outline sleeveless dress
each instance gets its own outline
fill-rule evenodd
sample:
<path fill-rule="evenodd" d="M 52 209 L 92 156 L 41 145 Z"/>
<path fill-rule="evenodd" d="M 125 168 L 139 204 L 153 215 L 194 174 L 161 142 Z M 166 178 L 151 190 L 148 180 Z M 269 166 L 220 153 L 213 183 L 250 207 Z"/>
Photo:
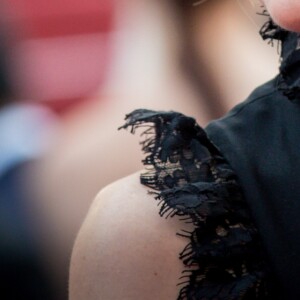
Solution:
<path fill-rule="evenodd" d="M 137 110 L 126 116 L 127 123 L 121 128 L 130 128 L 133 133 L 137 127 L 147 128 L 143 131 L 144 140 L 141 144 L 146 156 L 144 162 L 147 171 L 141 177 L 141 183 L 151 188 L 156 199 L 161 202 L 159 214 L 167 218 L 177 215 L 181 217 L 183 222 L 191 222 L 194 229 L 190 232 L 181 231 L 176 234 L 187 238 L 187 245 L 179 255 L 184 265 L 182 276 L 179 281 L 181 289 L 177 299 L 200 300 L 281 299 L 300 300 L 300 102 L 300 61 L 299 38 L 297 34 L 288 32 L 278 27 L 270 20 L 263 26 L 261 33 L 264 39 L 279 39 L 282 45 L 282 62 L 279 76 L 255 90 L 246 101 L 237 106 L 223 118 L 212 122 L 203 130 L 193 119 L 176 112 L 157 112 L 143 109 Z"/>

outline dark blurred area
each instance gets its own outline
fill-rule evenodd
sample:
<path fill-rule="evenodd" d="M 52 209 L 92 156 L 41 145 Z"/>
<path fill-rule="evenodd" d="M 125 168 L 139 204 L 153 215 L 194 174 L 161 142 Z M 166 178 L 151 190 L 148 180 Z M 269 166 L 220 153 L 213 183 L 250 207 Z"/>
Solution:
<path fill-rule="evenodd" d="M 23 172 L 26 168 L 26 164 L 18 164 L 0 175 L 0 228 L 0 295 L 1 299 L 50 299 L 57 299 L 54 295 L 54 285 L 44 264 L 35 239 L 33 235 L 32 224 L 30 220 L 24 188 L 24 176 Z"/>
<path fill-rule="evenodd" d="M 54 299 L 54 289 L 50 278 L 42 261 L 32 230 L 27 206 L 28 200 L 26 196 L 23 172 L 39 150 L 39 141 L 31 139 L 36 144 L 27 146 L 22 143 L 30 142 L 32 119 L 38 112 L 20 103 L 22 99 L 18 99 L 18 95 L 12 72 L 12 57 L 11 53 L 14 41 L 9 25 L 0 14 L 0 137 L 0 299 Z M 34 125 L 41 126 L 40 121 Z M 26 122 L 26 113 L 28 118 Z"/>
<path fill-rule="evenodd" d="M 29 299 L 50 300 L 67 299 L 67 263 L 65 264 L 64 279 L 56 279 L 44 255 L 38 227 L 47 226 L 39 219 L 39 210 L 35 208 L 33 198 L 35 197 L 30 189 L 29 178 L 32 171 L 54 142 L 56 133 L 63 116 L 83 101 L 87 102 L 91 94 L 100 89 L 107 71 L 109 59 L 109 35 L 113 27 L 113 1 L 70 1 L 2 0 L 0 4 L 0 299 L 6 300 Z"/>

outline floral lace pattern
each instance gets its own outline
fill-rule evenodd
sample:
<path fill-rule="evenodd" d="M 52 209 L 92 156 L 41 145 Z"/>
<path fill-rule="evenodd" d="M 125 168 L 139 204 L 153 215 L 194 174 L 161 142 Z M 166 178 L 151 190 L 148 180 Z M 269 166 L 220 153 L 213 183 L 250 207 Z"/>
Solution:
<path fill-rule="evenodd" d="M 141 176 L 141 183 L 151 188 L 155 198 L 161 203 L 159 214 L 165 217 L 181 216 L 182 222 L 192 223 L 194 229 L 189 232 L 184 231 L 176 233 L 187 238 L 187 245 L 179 255 L 184 265 L 184 269 L 180 278 L 181 289 L 177 300 L 214 300 L 229 299 L 233 300 L 262 299 L 273 299 L 269 293 L 268 276 L 269 272 L 265 260 L 258 232 L 253 222 L 237 182 L 237 178 L 226 161 L 208 138 L 204 130 L 198 126 L 194 119 L 175 112 L 158 112 L 140 109 L 126 116 L 126 123 L 122 128 L 130 128 L 133 134 L 137 128 L 142 127 L 146 130 L 142 133 L 144 140 L 141 144 L 146 157 L 143 161 L 147 171 Z"/>

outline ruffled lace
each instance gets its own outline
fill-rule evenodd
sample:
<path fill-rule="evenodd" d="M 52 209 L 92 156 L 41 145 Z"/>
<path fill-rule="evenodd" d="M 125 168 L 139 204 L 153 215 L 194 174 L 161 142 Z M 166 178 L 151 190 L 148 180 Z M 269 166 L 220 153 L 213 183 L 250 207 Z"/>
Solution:
<path fill-rule="evenodd" d="M 294 32 L 290 32 L 281 28 L 277 25 L 269 18 L 269 19 L 263 26 L 260 31 L 261 36 L 264 40 L 268 40 L 272 45 L 274 40 L 279 41 L 281 60 L 280 73 L 277 78 L 277 86 L 278 90 L 282 92 L 287 98 L 291 100 L 295 100 L 300 99 L 300 39 L 299 34 Z M 261 14 L 267 15 L 266 10 Z"/>
<path fill-rule="evenodd" d="M 229 299 L 233 300 L 248 299 L 269 299 L 268 273 L 258 233 L 253 223 L 249 212 L 238 185 L 236 177 L 228 164 L 216 148 L 209 140 L 204 130 L 198 126 L 194 119 L 175 112 L 158 112 L 147 110 L 137 110 L 126 116 L 127 123 L 121 128 L 130 128 L 133 134 L 138 127 L 144 127 L 142 147 L 146 155 L 144 162 L 147 171 L 141 176 L 141 182 L 152 189 L 156 199 L 161 202 L 159 214 L 166 217 L 180 216 L 183 222 L 189 222 L 193 224 L 193 230 L 189 232 L 183 231 L 176 234 L 187 238 L 187 244 L 179 256 L 185 266 L 179 283 L 182 287 L 178 296 L 178 300 L 212 300 Z"/>

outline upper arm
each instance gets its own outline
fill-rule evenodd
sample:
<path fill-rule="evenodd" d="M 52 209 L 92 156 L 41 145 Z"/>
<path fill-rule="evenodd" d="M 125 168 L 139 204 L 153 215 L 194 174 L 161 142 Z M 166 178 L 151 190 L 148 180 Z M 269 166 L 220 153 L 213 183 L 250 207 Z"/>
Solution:
<path fill-rule="evenodd" d="M 109 186 L 99 193 L 80 231 L 75 244 L 71 261 L 70 284 L 70 300 L 90 299 L 113 300 L 140 299 L 146 300 L 159 299 L 176 299 L 179 291 L 177 284 L 183 267 L 178 255 L 187 243 L 185 239 L 176 235 L 181 228 L 182 223 L 175 217 L 167 220 L 158 215 L 157 202 L 147 192 L 147 188 L 139 184 L 138 174 L 134 174 Z"/>

